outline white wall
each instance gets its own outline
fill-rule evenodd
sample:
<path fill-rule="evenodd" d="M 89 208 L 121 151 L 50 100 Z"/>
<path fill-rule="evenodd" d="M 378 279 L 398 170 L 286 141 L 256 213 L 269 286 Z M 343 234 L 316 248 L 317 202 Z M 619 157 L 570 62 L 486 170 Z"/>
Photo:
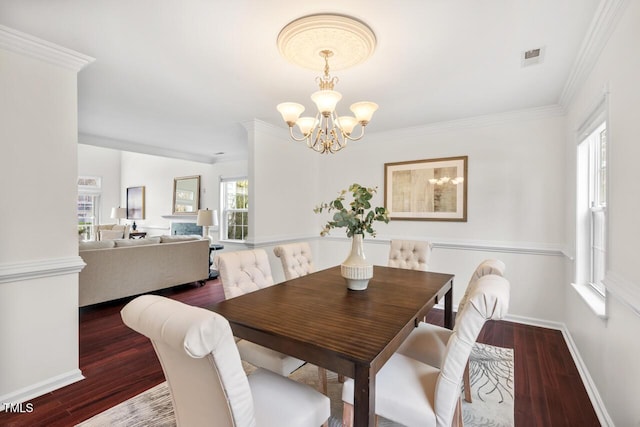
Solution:
<path fill-rule="evenodd" d="M 317 183 L 325 179 L 318 175 L 318 154 L 307 148 L 304 143 L 292 142 L 286 131 L 257 120 L 246 125 L 249 141 L 250 205 L 250 241 L 257 244 L 276 241 L 283 241 L 308 237 L 315 224 L 313 209 L 315 205 Z"/>
<path fill-rule="evenodd" d="M 146 214 L 144 220 L 136 220 L 140 230 L 148 232 L 153 235 L 158 234 L 168 234 L 171 221 L 181 221 L 195 222 L 195 217 L 173 218 L 162 218 L 172 215 L 173 191 L 174 178 L 184 176 L 201 175 L 201 194 L 200 205 L 201 209 L 219 210 L 219 179 L 220 175 L 234 174 L 232 175 L 246 174 L 246 161 L 225 162 L 210 164 L 128 152 L 122 152 L 122 177 L 121 181 L 122 189 L 121 199 L 124 207 L 126 203 L 126 187 L 145 186 L 145 200 Z M 215 234 L 212 226 L 210 233 Z"/>
<path fill-rule="evenodd" d="M 2 236 L 0 247 L 0 335 L 2 339 L 0 350 L 0 402 L 16 402 L 23 401 L 80 379 L 78 352 L 78 273 L 84 264 L 78 256 L 76 210 L 77 150 L 77 71 L 89 62 L 89 58 L 0 26 L 0 138 L 3 150 L 0 162 L 3 208 L 0 212 Z"/>
<path fill-rule="evenodd" d="M 468 222 L 391 221 L 389 225 L 376 224 L 378 238 L 365 240 L 366 254 L 374 264 L 386 265 L 389 240 L 393 238 L 427 239 L 435 243 L 430 269 L 455 273 L 454 302 L 460 298 L 476 265 L 485 258 L 500 258 L 507 263 L 507 276 L 512 282 L 511 314 L 521 320 L 544 324 L 563 321 L 564 293 L 557 293 L 564 280 L 564 256 L 561 251 L 564 246 L 564 120 L 557 107 L 474 119 L 449 124 L 367 135 L 361 142 L 353 142 L 336 155 L 321 155 L 289 139 L 286 131 L 257 121 L 249 124 L 250 180 L 252 184 L 252 244 L 264 248 L 269 255 L 275 282 L 283 280 L 281 266 L 271 251 L 278 243 L 303 239 L 311 242 L 318 269 L 340 263 L 347 256 L 350 246 L 343 229 L 333 230 L 330 237 L 319 238 L 320 227 L 331 216 L 313 214 L 313 208 L 323 201 L 329 201 L 353 182 L 380 188 L 373 205 L 383 205 L 384 163 L 465 155 L 469 156 L 468 189 Z"/>
<path fill-rule="evenodd" d="M 637 54 L 637 42 L 640 38 L 640 3 L 630 1 L 622 17 L 586 81 L 575 96 L 569 107 L 566 130 L 567 174 L 565 175 L 569 208 L 566 216 L 567 242 L 570 248 L 575 245 L 575 169 L 577 139 L 576 131 L 608 86 L 609 94 L 609 113 L 608 130 L 610 151 L 608 160 L 609 176 L 609 225 L 607 287 L 607 321 L 596 317 L 569 284 L 573 279 L 574 264 L 567 261 L 567 276 L 563 285 L 566 291 L 566 323 L 614 424 L 620 426 L 640 426 L 640 411 L 637 388 L 640 371 L 637 356 L 640 352 L 640 342 L 637 338 L 640 327 L 640 272 L 637 267 L 640 226 L 637 213 L 640 209 L 638 161 L 640 157 L 640 145 L 638 141 L 638 106 L 640 102 L 640 59 Z"/>

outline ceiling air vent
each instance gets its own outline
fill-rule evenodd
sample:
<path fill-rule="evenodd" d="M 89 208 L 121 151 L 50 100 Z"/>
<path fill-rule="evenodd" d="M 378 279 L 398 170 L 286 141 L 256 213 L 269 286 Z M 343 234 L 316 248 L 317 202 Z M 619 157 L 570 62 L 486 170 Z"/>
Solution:
<path fill-rule="evenodd" d="M 543 62 L 545 49 L 542 47 L 538 48 L 532 49 L 523 52 L 521 58 L 522 67 L 538 64 Z"/>

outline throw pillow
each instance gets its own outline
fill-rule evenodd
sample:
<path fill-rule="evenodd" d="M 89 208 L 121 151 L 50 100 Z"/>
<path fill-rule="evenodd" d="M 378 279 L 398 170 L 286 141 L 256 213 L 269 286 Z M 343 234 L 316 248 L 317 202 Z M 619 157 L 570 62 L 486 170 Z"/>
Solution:
<path fill-rule="evenodd" d="M 117 239 L 122 239 L 123 237 L 123 230 L 118 231 L 110 230 L 101 230 L 100 233 L 100 240 L 107 240 L 112 239 L 110 240 Z"/>

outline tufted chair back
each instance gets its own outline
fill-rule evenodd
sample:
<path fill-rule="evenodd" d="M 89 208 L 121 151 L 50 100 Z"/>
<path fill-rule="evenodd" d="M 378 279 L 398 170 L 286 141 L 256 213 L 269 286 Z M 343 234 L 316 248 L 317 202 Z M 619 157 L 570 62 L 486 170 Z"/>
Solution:
<path fill-rule="evenodd" d="M 460 388 L 465 367 L 473 346 L 482 328 L 487 320 L 500 320 L 507 314 L 510 295 L 510 283 L 501 276 L 489 274 L 479 278 L 475 284 L 464 307 L 457 317 L 455 326 L 447 344 L 446 354 L 436 383 L 435 396 L 435 407 L 437 426 L 447 426 L 451 425 L 460 395 Z"/>
<path fill-rule="evenodd" d="M 414 270 L 428 271 L 428 262 L 431 252 L 432 243 L 426 241 L 404 240 L 391 240 L 388 266 L 393 267 Z"/>
<path fill-rule="evenodd" d="M 155 295 L 143 295 L 131 301 L 121 311 L 122 319 L 128 327 L 148 337 L 151 341 L 161 363 L 170 390 L 177 426 L 211 425 L 213 419 L 216 426 L 229 427 L 255 427 L 254 403 L 248 379 L 244 372 L 228 321 L 214 312 Z"/>
<path fill-rule="evenodd" d="M 308 242 L 298 242 L 300 243 L 295 243 L 276 246 L 274 249 L 274 253 L 281 261 L 286 280 L 294 279 L 316 271 L 311 252 L 311 248 Z"/>
<path fill-rule="evenodd" d="M 274 283 L 267 254 L 264 250 L 260 249 L 231 252 L 224 252 L 217 255 L 215 259 L 216 269 L 218 270 L 220 279 L 222 283 L 226 300 L 273 285 Z"/>
<path fill-rule="evenodd" d="M 458 313 L 461 312 L 478 280 L 480 278 L 486 275 L 492 274 L 494 275 L 503 276 L 507 266 L 501 260 L 495 259 L 486 259 L 480 263 L 472 275 L 464 294 L 458 304 Z"/>

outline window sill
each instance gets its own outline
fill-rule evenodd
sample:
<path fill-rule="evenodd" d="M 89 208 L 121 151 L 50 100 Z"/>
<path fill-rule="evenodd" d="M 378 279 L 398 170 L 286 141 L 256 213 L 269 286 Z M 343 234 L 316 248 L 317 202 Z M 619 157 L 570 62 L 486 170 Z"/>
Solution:
<path fill-rule="evenodd" d="M 571 285 L 582 298 L 587 305 L 593 312 L 597 316 L 603 320 L 607 320 L 606 305 L 605 297 L 601 295 L 595 291 L 589 286 L 584 284 L 578 284 L 572 283 Z"/>

